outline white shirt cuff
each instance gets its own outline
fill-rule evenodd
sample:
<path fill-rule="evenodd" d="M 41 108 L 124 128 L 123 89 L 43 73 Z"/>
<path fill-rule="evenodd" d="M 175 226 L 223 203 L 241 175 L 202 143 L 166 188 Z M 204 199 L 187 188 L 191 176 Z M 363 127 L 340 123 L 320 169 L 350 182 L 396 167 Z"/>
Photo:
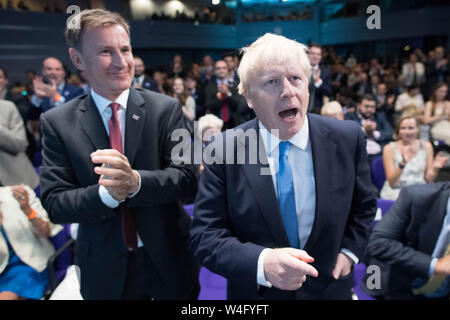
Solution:
<path fill-rule="evenodd" d="M 102 202 L 108 207 L 113 209 L 119 206 L 120 202 L 112 197 L 109 192 L 104 186 L 100 186 L 99 189 L 99 195 Z"/>
<path fill-rule="evenodd" d="M 349 257 L 354 263 L 355 265 L 359 263 L 359 260 L 357 256 L 349 250 L 345 248 L 342 248 L 341 251 L 343 253 Z"/>
<path fill-rule="evenodd" d="M 437 262 L 438 260 L 437 258 L 433 258 L 430 264 L 429 270 L 428 274 L 430 278 L 434 273 L 434 270 Z"/>
<path fill-rule="evenodd" d="M 381 135 L 380 131 L 377 130 L 373 132 L 373 136 L 377 141 L 379 139 Z"/>
<path fill-rule="evenodd" d="M 257 284 L 268 287 L 272 287 L 272 284 L 266 280 L 264 270 L 264 259 L 266 254 L 273 249 L 267 248 L 265 248 L 260 254 L 258 259 L 257 270 Z"/>
<path fill-rule="evenodd" d="M 40 108 L 41 102 L 42 104 L 42 99 L 38 98 L 38 96 L 34 94 L 33 94 L 31 98 L 31 102 L 34 107 Z"/>
<path fill-rule="evenodd" d="M 318 88 L 323 84 L 323 80 L 321 79 L 320 79 L 314 83 L 315 87 Z"/>

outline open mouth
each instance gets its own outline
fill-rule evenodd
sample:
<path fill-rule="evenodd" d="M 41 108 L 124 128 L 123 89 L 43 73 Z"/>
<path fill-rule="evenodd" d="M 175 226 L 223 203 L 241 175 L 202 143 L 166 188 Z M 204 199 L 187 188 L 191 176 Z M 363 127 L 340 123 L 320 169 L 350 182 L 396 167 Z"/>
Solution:
<path fill-rule="evenodd" d="M 285 120 L 294 119 L 296 116 L 298 112 L 298 109 L 296 108 L 292 108 L 279 112 L 279 116 L 283 119 Z"/>

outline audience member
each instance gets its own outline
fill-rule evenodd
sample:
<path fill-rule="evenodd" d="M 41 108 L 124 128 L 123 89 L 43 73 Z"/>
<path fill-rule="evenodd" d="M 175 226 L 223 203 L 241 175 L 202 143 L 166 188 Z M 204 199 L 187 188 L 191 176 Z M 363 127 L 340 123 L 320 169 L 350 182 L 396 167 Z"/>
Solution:
<path fill-rule="evenodd" d="M 386 284 L 383 288 L 384 298 L 390 300 L 407 300 L 442 299 L 448 302 L 450 291 L 450 244 L 449 240 L 450 220 L 450 182 L 442 182 L 437 184 L 411 186 L 403 188 L 398 199 L 373 230 L 367 248 L 368 254 L 388 267 L 380 275 L 383 279 L 379 282 Z"/>
<path fill-rule="evenodd" d="M 308 57 L 310 62 L 311 68 L 311 73 L 309 81 L 309 101 L 308 112 L 320 114 L 320 110 L 324 102 L 324 97 L 330 98 L 332 95 L 331 76 L 330 72 L 328 68 L 320 64 L 322 57 L 322 47 L 317 44 L 311 44 L 308 50 Z"/>
<path fill-rule="evenodd" d="M 65 78 L 65 72 L 61 61 L 56 58 L 50 57 L 44 59 L 42 65 L 42 76 L 36 76 L 33 80 L 33 94 L 31 98 L 31 104 L 35 107 L 30 109 L 32 114 L 29 116 L 33 120 L 37 120 L 40 114 L 47 111 L 56 106 L 61 105 L 82 94 L 83 94 L 83 90 L 80 88 L 66 83 Z"/>
<path fill-rule="evenodd" d="M 133 83 L 133 87 L 136 88 L 142 88 L 158 92 L 158 83 L 148 76 L 146 74 L 146 69 L 145 65 L 143 61 L 140 57 L 135 56 L 134 58 L 135 64 L 135 70 Z"/>
<path fill-rule="evenodd" d="M 53 245 L 47 238 L 55 235 L 63 229 L 60 225 L 53 225 L 48 219 L 47 213 L 43 208 L 38 198 L 30 187 L 22 184 L 0 188 L 0 300 L 41 299 L 48 284 L 48 277 L 47 264 L 48 260 L 55 252 Z"/>
<path fill-rule="evenodd" d="M 413 85 L 408 86 L 406 91 L 398 96 L 395 105 L 395 112 L 399 115 L 405 112 L 409 112 L 409 113 L 413 112 L 422 117 L 424 112 L 424 100 L 422 95 L 420 91 L 420 87 L 416 84 L 411 84 Z"/>
<path fill-rule="evenodd" d="M 448 97 L 448 86 L 444 83 L 437 83 L 433 88 L 431 92 L 430 99 L 426 104 L 425 108 L 424 123 L 431 125 L 431 135 L 433 139 L 441 140 L 450 146 L 450 102 L 447 97 Z"/>
<path fill-rule="evenodd" d="M 381 154 L 383 146 L 392 140 L 393 129 L 392 128 L 386 119 L 384 113 L 376 110 L 376 97 L 370 94 L 364 94 L 358 103 L 356 112 L 346 114 L 345 119 L 348 120 L 352 120 L 358 122 L 361 126 L 362 131 L 364 132 L 367 138 L 367 144 L 366 148 L 369 160 L 370 161 Z"/>
<path fill-rule="evenodd" d="M 380 197 L 384 199 L 396 200 L 402 188 L 409 185 L 418 184 L 431 183 L 435 178 L 439 169 L 443 167 L 448 158 L 439 153 L 434 157 L 433 147 L 430 142 L 419 140 L 419 124 L 417 118 L 413 115 L 404 114 L 397 122 L 395 127 L 394 136 L 395 141 L 390 143 L 383 148 L 383 163 L 386 175 L 386 180 L 380 193 Z"/>
<path fill-rule="evenodd" d="M 432 89 L 437 83 L 446 82 L 446 78 L 450 73 L 450 65 L 448 60 L 445 56 L 445 51 L 443 46 L 437 46 L 434 50 L 434 55 L 429 61 L 426 65 L 426 84 L 427 86 L 426 95 L 430 97 Z"/>
<path fill-rule="evenodd" d="M 24 183 L 35 189 L 39 183 L 39 179 L 34 168 L 25 152 L 28 145 L 24 123 L 19 112 L 13 102 L 5 100 L 0 100 L 0 108 L 1 112 L 0 121 L 0 185 L 15 185 L 20 183 Z"/>
<path fill-rule="evenodd" d="M 178 77 L 175 77 L 172 88 L 171 92 L 171 96 L 175 98 L 180 101 L 183 113 L 186 118 L 191 122 L 193 122 L 195 118 L 195 114 L 196 106 L 194 98 L 190 96 L 188 92 L 183 79 Z"/>
<path fill-rule="evenodd" d="M 224 129 L 232 128 L 240 122 L 238 108 L 241 98 L 238 94 L 236 85 L 230 85 L 227 80 L 228 76 L 228 68 L 226 62 L 222 60 L 216 61 L 214 68 L 215 81 L 208 84 L 205 88 L 205 103 L 206 113 L 213 113 L 224 121 Z"/>
<path fill-rule="evenodd" d="M 415 53 L 411 53 L 407 62 L 403 64 L 402 69 L 402 75 L 406 78 L 405 83 L 408 87 L 413 84 L 422 85 L 425 81 L 425 67 L 423 63 L 419 61 L 417 56 Z"/>
<path fill-rule="evenodd" d="M 326 103 L 322 106 L 321 113 L 321 115 L 337 119 L 338 120 L 344 120 L 344 114 L 342 110 L 342 108 L 339 102 L 335 101 L 331 101 Z"/>

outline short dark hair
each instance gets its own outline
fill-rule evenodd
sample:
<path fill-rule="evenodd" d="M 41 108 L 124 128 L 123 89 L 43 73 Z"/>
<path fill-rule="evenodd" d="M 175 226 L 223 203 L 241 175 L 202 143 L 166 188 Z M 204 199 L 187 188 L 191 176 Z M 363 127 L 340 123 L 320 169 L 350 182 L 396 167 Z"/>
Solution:
<path fill-rule="evenodd" d="M 375 95 L 368 93 L 364 93 L 366 94 L 361 95 L 358 100 L 358 103 L 360 103 L 364 100 L 372 101 L 376 102 L 377 101 Z"/>

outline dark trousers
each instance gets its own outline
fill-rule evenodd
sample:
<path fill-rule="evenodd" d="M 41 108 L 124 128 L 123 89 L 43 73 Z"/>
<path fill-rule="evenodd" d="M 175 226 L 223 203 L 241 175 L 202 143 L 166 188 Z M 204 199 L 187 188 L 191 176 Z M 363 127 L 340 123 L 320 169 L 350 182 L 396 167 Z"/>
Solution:
<path fill-rule="evenodd" d="M 124 289 L 122 296 L 122 300 L 137 300 L 152 299 L 152 287 L 156 282 L 160 282 L 160 279 L 156 270 L 151 260 L 146 251 L 142 246 L 136 250 L 128 252 L 128 258 L 126 278 Z"/>

